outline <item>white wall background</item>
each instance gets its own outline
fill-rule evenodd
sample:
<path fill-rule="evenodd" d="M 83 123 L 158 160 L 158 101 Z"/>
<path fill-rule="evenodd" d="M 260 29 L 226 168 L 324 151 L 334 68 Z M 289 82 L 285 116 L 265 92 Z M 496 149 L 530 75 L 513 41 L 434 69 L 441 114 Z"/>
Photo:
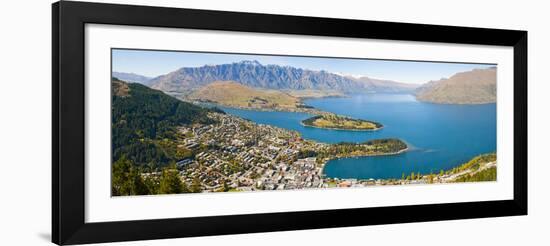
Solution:
<path fill-rule="evenodd" d="M 420 0 L 355 1 L 347 0 L 329 1 L 283 0 L 271 1 L 237 0 L 179 0 L 150 1 L 144 0 L 110 1 L 106 2 L 136 3 L 193 8 L 361 19 L 529 30 L 529 216 L 498 218 L 330 229 L 193 238 L 120 243 L 112 245 L 302 245 L 390 244 L 423 245 L 432 243 L 449 245 L 543 245 L 548 243 L 548 228 L 547 223 L 550 218 L 550 186 L 547 180 L 550 173 L 550 166 L 545 154 L 549 135 L 548 93 L 550 89 L 547 70 L 550 53 L 550 32 L 544 23 L 550 21 L 544 1 L 486 1 L 464 0 L 456 1 Z M 0 208 L 0 245 L 48 245 L 50 240 L 51 124 L 51 18 L 50 1 L 22 0 L 5 2 L 0 9 L 0 22 L 2 34 L 0 41 L 0 116 L 0 161 L 2 168 L 0 176 L 1 197 Z"/>

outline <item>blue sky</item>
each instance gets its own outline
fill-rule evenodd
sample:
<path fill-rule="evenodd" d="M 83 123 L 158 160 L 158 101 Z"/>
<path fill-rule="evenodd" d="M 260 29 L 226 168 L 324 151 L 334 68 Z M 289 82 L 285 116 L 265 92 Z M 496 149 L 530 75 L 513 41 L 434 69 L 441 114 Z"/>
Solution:
<path fill-rule="evenodd" d="M 247 55 L 166 51 L 130 50 L 112 49 L 112 71 L 134 73 L 150 77 L 154 77 L 168 73 L 183 67 L 196 67 L 237 62 L 244 60 L 256 60 L 265 65 L 274 64 L 313 70 L 320 70 L 349 75 L 361 75 L 373 78 L 393 80 L 399 82 L 420 84 L 445 77 L 449 77 L 458 72 L 467 71 L 477 68 L 487 68 L 495 65 L 454 63 L 379 60 L 334 58 L 300 57 L 264 55 Z"/>

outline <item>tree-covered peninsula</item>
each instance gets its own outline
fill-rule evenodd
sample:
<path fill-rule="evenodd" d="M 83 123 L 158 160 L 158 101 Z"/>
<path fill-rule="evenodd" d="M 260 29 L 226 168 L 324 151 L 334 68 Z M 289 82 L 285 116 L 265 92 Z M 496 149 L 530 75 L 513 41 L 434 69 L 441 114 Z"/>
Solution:
<path fill-rule="evenodd" d="M 332 114 L 325 113 L 320 115 L 319 115 L 303 120 L 302 123 L 304 126 L 321 128 L 339 130 L 347 130 L 368 131 L 377 130 L 383 127 L 383 125 L 377 122 L 359 119 L 355 119 L 348 117 Z"/>

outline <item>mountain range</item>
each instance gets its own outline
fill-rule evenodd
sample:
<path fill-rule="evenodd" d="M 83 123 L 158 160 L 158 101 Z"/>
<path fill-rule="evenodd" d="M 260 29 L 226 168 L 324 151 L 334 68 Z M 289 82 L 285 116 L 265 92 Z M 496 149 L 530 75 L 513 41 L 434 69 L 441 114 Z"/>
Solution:
<path fill-rule="evenodd" d="M 152 78 L 141 75 L 133 73 L 118 72 L 114 71 L 113 70 L 112 76 L 120 80 L 133 83 L 138 83 L 147 85 L 151 79 Z"/>
<path fill-rule="evenodd" d="M 195 92 L 213 83 L 221 81 L 230 81 L 243 85 L 248 91 L 261 89 L 282 91 L 296 97 L 312 97 L 369 93 L 405 93 L 414 94 L 419 101 L 448 104 L 473 104 L 492 103 L 496 101 L 496 67 L 481 69 L 457 73 L 449 78 L 445 78 L 435 81 L 430 81 L 420 86 L 416 84 L 410 84 L 387 80 L 370 78 L 365 76 L 361 77 L 348 76 L 324 71 L 316 71 L 288 66 L 274 65 L 264 65 L 256 61 L 247 60 L 233 63 L 214 65 L 206 65 L 199 67 L 183 67 L 169 73 L 153 78 L 148 77 L 133 73 L 113 72 L 113 77 L 130 82 L 140 83 L 180 98 L 186 98 Z M 232 92 L 239 87 L 231 85 Z M 199 95 L 206 95 L 204 88 Z M 216 86 L 218 90 L 224 87 Z"/>
<path fill-rule="evenodd" d="M 215 81 L 235 81 L 249 87 L 254 88 L 285 90 L 334 90 L 349 94 L 378 92 L 393 93 L 397 92 L 400 93 L 412 92 L 417 86 L 393 81 L 372 79 L 367 77 L 363 77 L 358 79 L 352 77 L 339 75 L 325 71 L 316 71 L 288 66 L 272 65 L 263 65 L 256 61 L 242 61 L 229 64 L 211 65 L 207 65 L 200 67 L 183 67 L 177 70 L 164 75 L 151 79 L 148 83 L 152 88 L 172 93 L 183 93 L 186 91 L 197 89 Z"/>
<path fill-rule="evenodd" d="M 427 102 L 449 104 L 477 104 L 492 103 L 496 102 L 496 67 L 484 69 L 476 69 L 469 71 L 457 73 L 449 78 L 444 78 L 440 80 L 428 82 L 417 89 L 415 93 L 417 100 Z"/>

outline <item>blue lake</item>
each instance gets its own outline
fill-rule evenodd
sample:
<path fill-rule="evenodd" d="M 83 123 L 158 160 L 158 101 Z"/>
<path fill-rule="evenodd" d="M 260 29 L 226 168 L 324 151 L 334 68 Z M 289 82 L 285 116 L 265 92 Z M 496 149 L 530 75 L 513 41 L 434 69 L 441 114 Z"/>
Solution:
<path fill-rule="evenodd" d="M 304 138 L 328 143 L 347 142 L 363 142 L 370 139 L 387 138 L 398 138 L 405 141 L 409 145 L 410 151 L 398 155 L 370 157 L 346 158 L 331 160 L 325 167 L 324 172 L 328 177 L 368 179 L 401 178 L 402 174 L 408 175 L 412 172 L 429 173 L 449 169 L 469 160 L 476 155 L 496 151 L 496 104 L 470 105 L 452 105 L 434 104 L 418 102 L 412 95 L 390 94 L 369 94 L 355 96 L 348 98 L 327 98 L 306 100 L 305 103 L 322 110 L 352 117 L 376 121 L 384 125 L 383 129 L 376 131 L 348 131 L 321 129 L 302 126 L 299 122 L 313 115 L 303 113 L 281 112 L 270 112 L 222 108 L 228 113 L 248 119 L 258 123 L 267 124 L 300 132 Z"/>

